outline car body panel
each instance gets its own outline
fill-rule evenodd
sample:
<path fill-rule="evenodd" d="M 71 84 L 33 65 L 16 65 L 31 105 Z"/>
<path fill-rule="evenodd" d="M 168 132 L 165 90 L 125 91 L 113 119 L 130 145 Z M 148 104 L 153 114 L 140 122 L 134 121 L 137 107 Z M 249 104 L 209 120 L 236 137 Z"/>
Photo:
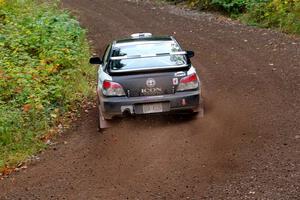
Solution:
<path fill-rule="evenodd" d="M 196 111 L 203 106 L 203 100 L 200 96 L 198 91 L 185 91 L 187 92 L 182 92 L 175 94 L 177 95 L 172 94 L 164 95 L 153 96 L 133 97 L 127 98 L 129 97 L 102 97 L 100 103 L 101 108 L 103 111 L 105 118 L 110 119 L 114 116 L 122 116 L 126 110 L 130 112 L 130 114 L 142 114 L 140 111 L 136 109 L 136 106 L 144 104 L 153 103 L 169 103 L 169 110 L 164 110 L 164 112 L 173 111 Z"/>

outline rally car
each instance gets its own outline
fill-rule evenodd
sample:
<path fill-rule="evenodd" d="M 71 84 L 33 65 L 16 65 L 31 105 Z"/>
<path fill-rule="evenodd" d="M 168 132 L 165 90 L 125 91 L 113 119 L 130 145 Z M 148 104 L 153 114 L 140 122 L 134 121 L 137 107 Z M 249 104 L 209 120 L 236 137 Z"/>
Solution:
<path fill-rule="evenodd" d="M 114 41 L 108 45 L 102 58 L 98 57 L 94 57 L 90 59 L 90 64 L 99 64 L 98 75 L 97 96 L 98 100 L 99 118 L 100 128 L 106 128 L 109 120 L 116 116 L 137 115 L 142 114 L 180 112 L 199 113 L 198 115 L 203 115 L 203 100 L 201 94 L 201 82 L 190 60 L 194 55 L 194 51 L 183 51 L 173 36 L 154 36 L 150 33 L 136 33 L 127 38 Z"/>

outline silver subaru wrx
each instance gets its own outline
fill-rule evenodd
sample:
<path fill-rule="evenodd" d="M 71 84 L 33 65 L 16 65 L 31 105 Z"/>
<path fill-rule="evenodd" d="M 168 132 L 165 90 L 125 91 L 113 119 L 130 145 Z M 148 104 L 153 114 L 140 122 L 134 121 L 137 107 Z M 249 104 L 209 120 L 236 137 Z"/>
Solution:
<path fill-rule="evenodd" d="M 114 41 L 108 45 L 102 58 L 98 57 L 94 57 L 90 59 L 90 64 L 99 64 L 97 92 L 99 113 L 99 120 L 100 128 L 106 128 L 109 120 L 116 116 L 157 113 L 166 113 L 175 112 L 198 113 L 201 117 L 203 114 L 203 100 L 201 94 L 201 82 L 197 73 L 190 60 L 194 55 L 194 51 L 183 51 L 176 40 L 171 36 L 154 36 L 150 33 L 135 33 L 129 38 Z"/>

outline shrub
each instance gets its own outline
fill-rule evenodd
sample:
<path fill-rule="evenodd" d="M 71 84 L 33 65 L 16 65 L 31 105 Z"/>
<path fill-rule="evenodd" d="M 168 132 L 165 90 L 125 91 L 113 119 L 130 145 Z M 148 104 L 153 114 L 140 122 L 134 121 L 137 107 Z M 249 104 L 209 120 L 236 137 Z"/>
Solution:
<path fill-rule="evenodd" d="M 175 4 L 184 2 L 188 3 L 189 6 L 192 7 L 196 8 L 200 10 L 203 10 L 211 8 L 211 1 L 213 0 L 165 0 L 169 2 L 175 3 Z"/>
<path fill-rule="evenodd" d="M 239 14 L 245 12 L 247 4 L 247 1 L 245 0 L 211 0 L 211 4 L 220 10 L 224 11 L 230 14 Z"/>
<path fill-rule="evenodd" d="M 280 28 L 278 29 L 285 32 L 296 33 L 300 34 L 300 1 L 298 0 L 238 0 L 185 0 L 190 6 L 197 8 L 201 10 L 216 10 L 221 11 L 226 13 L 233 17 L 240 17 L 245 22 L 251 25 L 256 25 L 264 27 L 271 27 Z M 166 0 L 173 2 L 183 2 L 184 0 Z"/>
<path fill-rule="evenodd" d="M 33 152 L 35 152 L 43 146 L 39 138 L 54 123 L 58 116 L 66 112 L 76 105 L 77 102 L 91 94 L 91 88 L 88 81 L 92 79 L 94 71 L 87 63 L 89 55 L 89 49 L 88 44 L 85 38 L 85 31 L 80 27 L 78 22 L 74 19 L 66 11 L 59 11 L 57 4 L 43 3 L 39 3 L 35 0 L 12 0 L 8 1 L 0 0 L 0 169 L 5 164 L 13 164 L 25 158 Z"/>
<path fill-rule="evenodd" d="M 247 10 L 248 10 L 247 14 L 242 18 L 250 24 L 258 25 L 264 27 L 277 27 L 281 30 L 285 32 L 300 33 L 300 1 L 296 0 L 289 0 L 283 1 L 279 0 L 259 1 L 258 0 L 249 4 Z"/>

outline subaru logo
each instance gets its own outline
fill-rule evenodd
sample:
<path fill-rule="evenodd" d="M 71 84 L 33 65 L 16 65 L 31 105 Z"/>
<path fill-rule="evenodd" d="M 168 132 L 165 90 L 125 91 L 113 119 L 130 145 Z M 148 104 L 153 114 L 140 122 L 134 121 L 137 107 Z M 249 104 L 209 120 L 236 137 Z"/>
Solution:
<path fill-rule="evenodd" d="M 146 82 L 146 86 L 151 88 L 155 86 L 156 85 L 156 81 L 152 78 L 148 78 Z"/>

